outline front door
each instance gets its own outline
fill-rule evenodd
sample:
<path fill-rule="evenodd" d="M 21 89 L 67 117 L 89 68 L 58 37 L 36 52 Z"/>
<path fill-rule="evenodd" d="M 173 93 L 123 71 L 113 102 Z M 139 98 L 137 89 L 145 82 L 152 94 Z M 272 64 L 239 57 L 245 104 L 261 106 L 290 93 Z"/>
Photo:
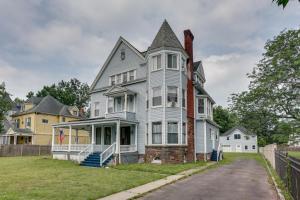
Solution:
<path fill-rule="evenodd" d="M 101 127 L 97 127 L 96 130 L 96 145 L 101 145 Z"/>
<path fill-rule="evenodd" d="M 121 138 L 120 145 L 130 145 L 130 139 L 131 131 L 130 126 L 126 127 L 121 127 Z"/>

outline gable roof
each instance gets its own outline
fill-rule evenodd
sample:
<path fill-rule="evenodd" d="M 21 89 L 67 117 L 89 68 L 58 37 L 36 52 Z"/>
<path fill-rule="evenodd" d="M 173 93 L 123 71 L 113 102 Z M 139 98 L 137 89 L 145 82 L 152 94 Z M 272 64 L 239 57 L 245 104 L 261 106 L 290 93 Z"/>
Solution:
<path fill-rule="evenodd" d="M 32 113 L 39 113 L 56 115 L 60 115 L 70 117 L 78 117 L 73 115 L 72 115 L 69 110 L 69 106 L 63 104 L 53 97 L 49 95 L 45 96 L 47 97 L 42 97 L 38 104 L 26 111 L 14 114 L 13 116 L 17 116 Z"/>
<path fill-rule="evenodd" d="M 98 81 L 101 77 L 103 73 L 107 67 L 110 61 L 117 50 L 121 43 L 123 43 L 136 53 L 140 58 L 144 59 L 144 53 L 142 53 L 139 51 L 132 45 L 122 37 L 120 37 L 116 43 L 113 49 L 109 55 L 107 59 L 101 68 L 95 79 L 92 84 L 90 88 L 90 92 L 93 91 Z"/>
<path fill-rule="evenodd" d="M 248 131 L 245 127 L 239 125 L 237 126 L 236 126 L 227 131 L 220 136 L 227 136 L 231 134 L 237 129 L 241 131 L 243 133 L 247 135 L 255 135 L 257 134 Z"/>
<path fill-rule="evenodd" d="M 24 102 L 27 103 L 31 103 L 37 105 L 39 102 L 40 104 L 40 101 L 44 98 L 42 97 L 38 97 L 32 96 L 34 97 L 31 97 Z"/>
<path fill-rule="evenodd" d="M 184 50 L 184 49 L 181 44 L 177 37 L 170 26 L 166 20 L 165 19 L 154 39 L 151 45 L 148 49 L 149 50 L 158 49 L 156 48 L 165 47 L 171 47 L 180 49 Z"/>
<path fill-rule="evenodd" d="M 201 77 L 204 81 L 205 82 L 206 81 L 203 67 L 202 62 L 203 61 L 196 61 L 198 62 L 194 62 L 193 65 L 193 70 L 194 72 L 198 71 L 199 72 Z"/>

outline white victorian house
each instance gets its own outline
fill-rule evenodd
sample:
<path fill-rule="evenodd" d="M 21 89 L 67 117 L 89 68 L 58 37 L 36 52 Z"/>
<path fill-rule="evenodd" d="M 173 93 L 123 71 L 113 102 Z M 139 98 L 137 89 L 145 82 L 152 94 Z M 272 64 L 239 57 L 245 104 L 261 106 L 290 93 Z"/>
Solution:
<path fill-rule="evenodd" d="M 257 135 L 248 131 L 247 129 L 241 126 L 236 126 L 226 132 L 220 136 L 220 143 L 222 147 L 223 152 L 237 152 L 252 153 L 256 153 L 258 152 L 257 139 Z"/>
<path fill-rule="evenodd" d="M 184 48 L 168 23 L 164 21 L 152 43 L 146 51 L 141 52 L 124 39 L 121 36 L 97 75 L 91 87 L 91 115 L 90 119 L 60 123 L 53 126 L 53 157 L 59 159 L 69 159 L 76 160 L 83 165 L 102 166 L 112 161 L 117 162 L 154 162 L 169 163 L 188 162 L 202 159 L 206 160 L 210 159 L 213 151 L 219 148 L 219 127 L 213 120 L 212 109 L 214 101 L 204 88 L 205 80 L 204 70 L 201 61 L 193 62 L 193 42 L 194 36 L 190 30 L 184 30 Z M 74 137 L 74 130 L 85 130 L 90 137 L 90 144 L 76 144 Z M 69 144 L 65 145 L 56 144 L 55 139 L 64 130 L 65 135 L 69 138 Z"/>

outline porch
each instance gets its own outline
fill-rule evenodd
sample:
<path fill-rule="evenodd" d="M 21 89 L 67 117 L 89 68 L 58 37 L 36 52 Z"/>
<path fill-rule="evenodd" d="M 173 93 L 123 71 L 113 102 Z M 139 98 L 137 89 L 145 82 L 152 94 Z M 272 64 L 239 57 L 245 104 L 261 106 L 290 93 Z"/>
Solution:
<path fill-rule="evenodd" d="M 94 153 L 99 154 L 100 160 L 100 165 L 115 154 L 118 162 L 121 162 L 121 154 L 124 153 L 137 152 L 137 133 L 138 123 L 135 121 L 128 121 L 121 118 L 96 118 L 63 123 L 53 125 L 52 140 L 52 148 L 53 158 L 60 159 L 65 159 L 77 161 L 78 163 L 82 163 L 83 161 Z M 80 144 L 78 141 L 78 132 L 85 132 L 89 137 L 89 142 L 86 144 Z M 67 141 L 62 139 L 62 138 L 67 139 Z"/>

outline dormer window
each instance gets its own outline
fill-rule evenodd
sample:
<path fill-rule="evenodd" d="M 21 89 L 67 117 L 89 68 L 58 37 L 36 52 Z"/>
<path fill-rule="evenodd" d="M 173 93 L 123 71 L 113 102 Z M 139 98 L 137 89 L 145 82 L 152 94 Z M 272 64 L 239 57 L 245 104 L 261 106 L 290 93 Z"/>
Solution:
<path fill-rule="evenodd" d="M 110 79 L 110 84 L 111 86 L 115 85 L 115 76 L 111 76 Z"/>
<path fill-rule="evenodd" d="M 152 71 L 156 71 L 160 69 L 161 69 L 161 55 L 157 55 L 152 57 L 153 61 L 152 67 Z"/>
<path fill-rule="evenodd" d="M 178 69 L 177 64 L 177 55 L 175 54 L 168 54 L 167 57 L 167 69 Z"/>
<path fill-rule="evenodd" d="M 78 112 L 77 111 L 73 111 L 73 115 L 78 116 Z"/>

